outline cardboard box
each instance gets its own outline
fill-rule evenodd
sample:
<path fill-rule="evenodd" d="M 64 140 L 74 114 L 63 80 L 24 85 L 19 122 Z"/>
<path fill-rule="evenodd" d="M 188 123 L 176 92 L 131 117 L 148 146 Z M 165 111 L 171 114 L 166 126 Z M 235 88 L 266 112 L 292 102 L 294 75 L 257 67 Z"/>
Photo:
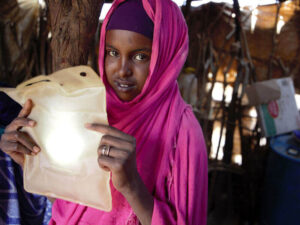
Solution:
<path fill-rule="evenodd" d="M 290 132 L 294 130 L 300 129 L 300 116 L 299 112 L 297 108 L 295 97 L 295 92 L 293 82 L 291 78 L 280 78 L 256 83 L 252 85 L 246 89 L 246 93 L 248 97 L 250 105 L 255 105 L 257 109 L 259 119 L 263 135 L 268 137 Z"/>

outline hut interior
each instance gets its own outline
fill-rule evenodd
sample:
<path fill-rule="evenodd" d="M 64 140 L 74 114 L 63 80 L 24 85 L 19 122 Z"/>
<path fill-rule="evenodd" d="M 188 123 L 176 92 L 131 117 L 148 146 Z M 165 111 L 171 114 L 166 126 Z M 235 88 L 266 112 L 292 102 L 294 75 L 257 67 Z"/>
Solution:
<path fill-rule="evenodd" d="M 295 95 L 300 110 L 300 1 L 279 1 L 266 5 L 252 5 L 240 7 L 238 0 L 234 0 L 230 3 L 208 1 L 196 7 L 192 4 L 204 2 L 203 0 L 194 1 L 188 0 L 181 6 L 189 29 L 190 49 L 186 63 L 178 80 L 179 85 L 182 95 L 187 103 L 191 104 L 205 135 L 209 159 L 208 225 L 263 224 L 272 224 L 263 221 L 265 202 L 264 195 L 266 195 L 265 185 L 268 158 L 271 150 L 270 144 L 271 138 L 264 137 L 256 108 L 249 105 L 245 92 L 246 87 L 256 82 L 279 78 L 290 77 L 294 81 Z M 50 19 L 54 12 L 49 9 L 49 1 L 26 0 L 12 0 L 8 1 L 0 0 L 0 86 L 14 87 L 23 81 L 40 74 L 50 74 L 53 70 L 53 63 L 51 45 L 54 31 L 50 24 Z M 97 50 L 101 20 L 99 20 L 98 28 L 89 48 L 87 63 L 97 71 Z M 107 10 L 106 6 L 112 2 L 106 0 L 102 10 Z M 291 225 L 298 224 L 295 220 Z"/>

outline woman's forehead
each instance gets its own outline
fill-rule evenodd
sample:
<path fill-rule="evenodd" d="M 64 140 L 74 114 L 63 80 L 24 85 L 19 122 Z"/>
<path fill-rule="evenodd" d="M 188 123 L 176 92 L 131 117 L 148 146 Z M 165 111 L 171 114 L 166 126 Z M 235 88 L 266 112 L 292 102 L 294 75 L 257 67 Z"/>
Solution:
<path fill-rule="evenodd" d="M 122 30 L 110 30 L 106 32 L 106 45 L 119 46 L 125 46 L 127 45 L 128 47 L 133 46 L 140 46 L 144 48 L 146 47 L 151 49 L 152 45 L 152 40 L 147 37 L 143 35 L 132 31 Z"/>

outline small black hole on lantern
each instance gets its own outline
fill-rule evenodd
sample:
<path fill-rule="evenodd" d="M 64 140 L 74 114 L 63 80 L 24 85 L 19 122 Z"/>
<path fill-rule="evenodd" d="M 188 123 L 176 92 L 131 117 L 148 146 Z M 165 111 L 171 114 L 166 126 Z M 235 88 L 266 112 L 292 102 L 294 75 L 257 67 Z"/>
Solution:
<path fill-rule="evenodd" d="M 80 75 L 81 76 L 85 77 L 87 75 L 86 72 L 81 72 Z"/>

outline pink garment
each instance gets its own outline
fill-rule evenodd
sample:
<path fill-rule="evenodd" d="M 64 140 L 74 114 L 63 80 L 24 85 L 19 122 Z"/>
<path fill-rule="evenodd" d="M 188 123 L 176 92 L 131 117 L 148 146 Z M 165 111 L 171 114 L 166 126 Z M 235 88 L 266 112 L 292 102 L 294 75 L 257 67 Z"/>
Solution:
<path fill-rule="evenodd" d="M 104 70 L 105 28 L 112 12 L 123 0 L 116 0 L 111 8 L 102 25 L 99 53 L 99 67 L 101 76 L 107 88 L 107 107 L 110 125 L 135 137 L 137 141 L 137 165 L 139 173 L 150 192 L 154 197 L 154 209 L 152 219 L 152 224 L 193 224 L 202 225 L 206 224 L 207 184 L 207 160 L 205 144 L 201 129 L 190 107 L 186 105 L 180 95 L 177 83 L 177 78 L 185 62 L 188 51 L 188 33 L 186 23 L 178 6 L 170 0 L 142 0 L 145 10 L 154 23 L 154 32 L 149 75 L 142 91 L 136 98 L 129 102 L 121 102 L 107 82 Z M 52 217 L 49 225 L 102 224 L 135 224 L 139 223 L 132 209 L 124 197 L 112 186 L 113 208 L 109 213 L 57 199 L 53 206 Z"/>

